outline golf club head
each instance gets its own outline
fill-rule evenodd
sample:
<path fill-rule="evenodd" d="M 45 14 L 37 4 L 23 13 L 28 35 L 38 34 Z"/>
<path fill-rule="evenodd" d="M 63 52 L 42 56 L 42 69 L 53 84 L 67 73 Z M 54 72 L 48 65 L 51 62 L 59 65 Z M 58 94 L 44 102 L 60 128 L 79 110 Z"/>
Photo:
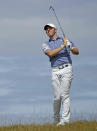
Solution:
<path fill-rule="evenodd" d="M 49 8 L 50 11 L 52 9 L 54 12 L 54 9 L 51 5 Z"/>

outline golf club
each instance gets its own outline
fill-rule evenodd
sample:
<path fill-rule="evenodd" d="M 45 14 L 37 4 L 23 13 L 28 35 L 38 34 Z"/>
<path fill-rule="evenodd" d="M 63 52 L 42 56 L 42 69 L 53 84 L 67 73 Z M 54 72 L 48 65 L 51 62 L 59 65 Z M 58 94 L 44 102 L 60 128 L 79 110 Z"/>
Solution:
<path fill-rule="evenodd" d="M 51 5 L 49 9 L 50 10 L 52 10 L 56 18 L 58 24 L 63 35 L 64 38 L 65 36 L 65 34 L 63 30 L 59 20 L 56 14 L 55 10 L 52 5 Z"/>

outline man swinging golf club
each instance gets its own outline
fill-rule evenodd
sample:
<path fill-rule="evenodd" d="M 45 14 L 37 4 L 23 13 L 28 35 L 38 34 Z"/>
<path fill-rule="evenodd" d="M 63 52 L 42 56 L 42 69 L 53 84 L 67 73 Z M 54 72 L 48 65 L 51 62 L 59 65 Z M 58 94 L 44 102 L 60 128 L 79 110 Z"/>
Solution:
<path fill-rule="evenodd" d="M 70 56 L 70 52 L 71 52 L 76 55 L 80 54 L 79 53 L 78 48 L 73 44 L 75 43 L 70 42 L 66 37 L 64 38 L 58 36 L 57 33 L 57 29 L 55 25 L 50 23 L 44 26 L 44 29 L 46 33 L 49 38 L 49 40 L 47 42 L 43 43 L 42 48 L 44 53 L 49 57 L 51 64 L 52 71 L 51 75 L 52 85 L 54 93 L 54 101 L 53 105 L 54 113 L 54 123 L 56 123 L 58 125 L 65 125 L 65 124 L 70 122 L 70 101 L 69 96 L 70 88 L 72 80 L 72 61 Z M 62 104 L 62 116 L 60 120 L 60 110 Z"/>

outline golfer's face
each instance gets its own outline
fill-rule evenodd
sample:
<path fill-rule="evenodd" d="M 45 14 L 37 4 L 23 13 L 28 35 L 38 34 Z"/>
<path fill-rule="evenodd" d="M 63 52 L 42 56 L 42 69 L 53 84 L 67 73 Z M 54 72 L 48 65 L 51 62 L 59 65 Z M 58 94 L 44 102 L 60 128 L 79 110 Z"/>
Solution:
<path fill-rule="evenodd" d="M 56 33 L 56 29 L 51 27 L 47 27 L 46 32 L 46 33 L 50 38 L 52 36 Z"/>

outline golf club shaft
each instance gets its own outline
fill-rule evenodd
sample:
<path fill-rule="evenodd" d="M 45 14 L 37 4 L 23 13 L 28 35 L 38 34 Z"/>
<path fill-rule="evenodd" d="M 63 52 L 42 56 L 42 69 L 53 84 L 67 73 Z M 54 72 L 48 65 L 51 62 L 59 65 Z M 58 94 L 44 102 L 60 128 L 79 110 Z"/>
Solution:
<path fill-rule="evenodd" d="M 49 9 L 50 10 L 51 8 L 55 16 L 59 26 L 61 31 L 63 35 L 64 38 L 65 36 L 65 34 L 63 30 L 59 20 L 53 7 L 51 5 Z"/>

